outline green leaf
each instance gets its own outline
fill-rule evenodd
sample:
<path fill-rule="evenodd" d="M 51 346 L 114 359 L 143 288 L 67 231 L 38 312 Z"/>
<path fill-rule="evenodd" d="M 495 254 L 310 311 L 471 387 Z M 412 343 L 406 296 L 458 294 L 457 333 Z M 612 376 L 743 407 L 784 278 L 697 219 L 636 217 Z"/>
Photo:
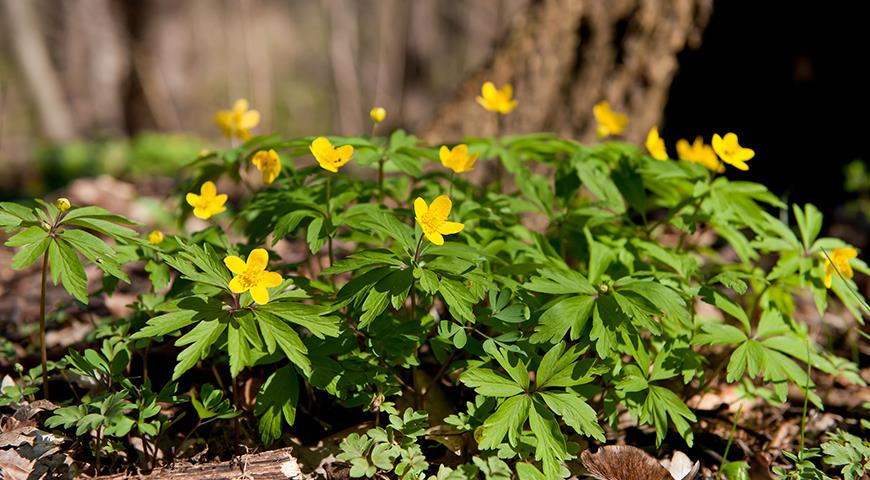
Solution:
<path fill-rule="evenodd" d="M 460 377 L 460 381 L 467 386 L 474 389 L 480 395 L 495 397 L 510 397 L 523 392 L 523 388 L 512 380 L 490 369 L 482 368 L 472 368 L 464 372 Z"/>
<path fill-rule="evenodd" d="M 226 318 L 209 320 L 200 322 L 189 332 L 177 340 L 174 344 L 178 346 L 190 345 L 178 354 L 178 362 L 175 367 L 173 372 L 172 381 L 176 380 L 184 373 L 191 368 L 199 361 L 206 358 L 211 348 L 226 329 L 228 323 Z"/>
<path fill-rule="evenodd" d="M 36 242 L 48 237 L 48 232 L 39 226 L 31 226 L 21 231 L 10 238 L 4 244 L 9 247 L 19 247 Z"/>
<path fill-rule="evenodd" d="M 573 162 L 577 171 L 578 176 L 585 187 L 617 214 L 621 214 L 625 212 L 625 203 L 617 187 L 608 174 L 603 172 L 594 166 L 589 162 L 576 156 Z"/>
<path fill-rule="evenodd" d="M 439 291 L 447 304 L 451 314 L 455 319 L 474 323 L 476 319 L 471 307 L 475 302 L 475 298 L 466 286 L 461 282 L 446 277 L 441 279 L 439 287 Z"/>
<path fill-rule="evenodd" d="M 331 309 L 323 306 L 305 304 L 294 301 L 277 300 L 258 306 L 258 310 L 271 313 L 284 320 L 301 326 L 305 328 L 318 338 L 337 337 L 340 333 L 341 320 L 338 316 L 330 315 Z"/>
<path fill-rule="evenodd" d="M 730 315 L 740 321 L 744 328 L 744 330 L 747 334 L 751 333 L 751 328 L 748 316 L 741 306 L 717 290 L 709 289 L 701 289 L 701 294 L 706 302 L 714 305 Z"/>
<path fill-rule="evenodd" d="M 587 279 L 579 273 L 571 270 L 548 268 L 544 268 L 539 271 L 539 276 L 533 277 L 530 281 L 523 284 L 523 288 L 535 292 L 554 294 L 574 294 L 593 295 L 598 292 Z"/>
<path fill-rule="evenodd" d="M 121 265 L 114 259 L 119 255 L 115 251 L 104 242 L 97 237 L 83 230 L 72 229 L 59 231 L 59 236 L 65 240 L 74 248 L 92 263 L 106 273 L 114 277 L 129 283 L 129 278 L 121 269 Z"/>
<path fill-rule="evenodd" d="M 813 243 L 817 237 L 821 229 L 823 221 L 823 217 L 820 211 L 810 203 L 805 205 L 803 211 L 795 204 L 793 209 L 798 225 L 804 250 L 809 251 Z"/>
<path fill-rule="evenodd" d="M 739 329 L 731 325 L 715 323 L 706 323 L 701 326 L 702 332 L 695 336 L 692 343 L 695 345 L 720 345 L 724 344 L 737 345 L 747 340 L 747 336 Z"/>
<path fill-rule="evenodd" d="M 505 400 L 492 415 L 487 418 L 482 427 L 483 434 L 478 447 L 482 450 L 498 448 L 507 434 L 509 444 L 513 446 L 517 445 L 522 426 L 528 417 L 531 404 L 531 398 L 525 395 L 516 395 Z"/>
<path fill-rule="evenodd" d="M 87 279 L 83 266 L 76 253 L 64 240 L 56 239 L 52 244 L 52 248 L 57 247 L 59 262 L 51 264 L 52 270 L 57 268 L 58 276 L 67 292 L 84 304 L 88 304 Z"/>
<path fill-rule="evenodd" d="M 306 240 L 309 246 L 310 252 L 314 254 L 320 251 L 327 239 L 325 232 L 322 232 L 325 218 L 318 216 L 310 222 L 307 229 Z"/>
<path fill-rule="evenodd" d="M 259 429 L 262 442 L 268 445 L 280 438 L 282 431 L 282 419 L 290 426 L 294 425 L 299 394 L 299 388 L 298 377 L 292 366 L 287 365 L 272 373 L 261 387 L 257 396 L 254 410 L 254 414 L 259 417 Z"/>
<path fill-rule="evenodd" d="M 607 441 L 603 430 L 599 425 L 596 411 L 582 398 L 578 395 L 570 391 L 564 392 L 554 392 L 546 391 L 537 393 L 552 411 L 561 417 L 566 424 L 572 428 L 579 434 L 592 437 L 601 442 Z"/>
<path fill-rule="evenodd" d="M 305 376 L 309 377 L 311 373 L 311 364 L 307 356 L 308 351 L 306 346 L 302 342 L 298 335 L 289 325 L 273 314 L 258 309 L 253 312 L 259 322 L 259 324 L 264 340 L 269 348 L 270 353 L 274 351 L 274 346 L 277 345 L 289 360 L 300 369 Z"/>
<path fill-rule="evenodd" d="M 595 302 L 595 296 L 576 296 L 562 299 L 556 302 L 539 317 L 535 332 L 529 340 L 533 343 L 554 342 L 562 340 L 570 328 L 570 340 L 577 340 L 581 335 L 591 315 Z"/>
<path fill-rule="evenodd" d="M 46 236 L 45 237 L 33 243 L 28 244 L 23 247 L 13 256 L 11 266 L 13 270 L 19 270 L 28 266 L 35 262 L 40 256 L 44 254 L 46 250 L 52 242 L 50 237 Z"/>
<path fill-rule="evenodd" d="M 560 478 L 560 461 L 569 457 L 566 441 L 553 414 L 541 401 L 535 400 L 529 410 L 529 425 L 537 441 L 535 452 L 536 460 L 542 461 L 543 471 L 548 478 Z"/>

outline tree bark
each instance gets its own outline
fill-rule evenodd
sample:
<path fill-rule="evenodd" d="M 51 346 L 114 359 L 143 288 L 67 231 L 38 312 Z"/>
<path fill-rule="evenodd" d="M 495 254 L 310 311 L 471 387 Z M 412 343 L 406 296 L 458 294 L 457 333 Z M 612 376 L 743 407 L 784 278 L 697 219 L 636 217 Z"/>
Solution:
<path fill-rule="evenodd" d="M 423 129 L 422 136 L 432 142 L 457 140 L 466 135 L 493 135 L 497 129 L 495 115 L 482 109 L 474 100 L 485 81 L 493 81 L 498 86 L 511 82 L 520 105 L 503 120 L 506 133 L 524 133 L 538 131 L 551 131 L 583 141 L 593 140 L 596 132 L 591 107 L 600 100 L 608 100 L 614 109 L 629 114 L 630 122 L 625 133 L 626 140 L 636 142 L 642 140 L 651 126 L 660 122 L 668 91 L 678 66 L 677 55 L 687 47 L 695 48 L 712 11 L 712 0 L 542 0 L 531 4 L 525 13 L 514 19 L 513 25 L 488 62 L 469 77 L 456 91 L 453 98 L 441 107 L 431 123 Z"/>
<path fill-rule="evenodd" d="M 31 92 L 38 114 L 44 136 L 51 142 L 61 142 L 75 138 L 75 129 L 65 95 L 56 71 L 51 61 L 34 8 L 33 2 L 16 0 L 1 0 L 0 6 L 1 17 L 10 33 L 9 37 L 13 45 L 15 55 L 23 77 Z"/>

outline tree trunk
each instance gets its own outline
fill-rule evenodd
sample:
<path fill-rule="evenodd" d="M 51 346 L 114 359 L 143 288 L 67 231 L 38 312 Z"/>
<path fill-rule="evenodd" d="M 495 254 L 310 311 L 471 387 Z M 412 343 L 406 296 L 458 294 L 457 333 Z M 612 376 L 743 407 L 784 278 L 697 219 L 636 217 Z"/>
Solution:
<path fill-rule="evenodd" d="M 696 48 L 712 11 L 712 0 L 541 0 L 531 4 L 525 13 L 517 18 L 487 64 L 475 72 L 458 88 L 453 98 L 442 106 L 431 123 L 423 129 L 422 136 L 432 142 L 457 140 L 466 135 L 493 135 L 497 128 L 495 116 L 481 108 L 474 100 L 485 81 L 492 81 L 498 85 L 512 83 L 519 106 L 504 122 L 505 133 L 524 133 L 538 131 L 551 131 L 583 141 L 593 140 L 596 132 L 591 107 L 600 100 L 608 100 L 614 109 L 629 114 L 630 122 L 625 133 L 626 140 L 636 142 L 642 140 L 649 129 L 660 121 L 669 89 L 678 66 L 677 55 L 686 47 Z"/>

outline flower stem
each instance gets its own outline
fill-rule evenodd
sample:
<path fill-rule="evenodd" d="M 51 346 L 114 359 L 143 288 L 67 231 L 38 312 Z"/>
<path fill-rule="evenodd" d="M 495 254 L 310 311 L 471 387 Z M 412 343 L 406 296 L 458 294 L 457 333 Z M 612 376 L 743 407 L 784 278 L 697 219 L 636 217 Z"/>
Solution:
<path fill-rule="evenodd" d="M 382 156 L 379 161 L 378 179 L 379 193 L 379 202 L 383 204 L 384 194 L 384 166 L 386 158 L 385 156 Z"/>
<path fill-rule="evenodd" d="M 727 457 L 735 435 L 737 426 L 741 415 L 743 406 L 741 405 L 736 414 L 729 436 L 719 467 L 717 471 L 717 479 L 720 478 L 722 470 L 724 466 L 727 461 Z"/>
<path fill-rule="evenodd" d="M 47 348 L 45 340 L 46 328 L 45 312 L 46 292 L 47 275 L 49 254 L 47 249 L 44 255 L 41 276 L 40 311 L 39 328 L 39 334 L 41 354 L 41 363 L 43 391 L 44 399 L 49 400 L 49 392 L 47 372 Z"/>
<path fill-rule="evenodd" d="M 327 226 L 331 229 L 332 225 L 331 202 L 331 176 L 327 176 L 326 189 L 326 204 L 327 218 L 329 225 Z M 333 244 L 331 231 L 327 230 L 327 236 L 329 264 L 330 268 L 334 263 Z"/>
<path fill-rule="evenodd" d="M 455 180 L 455 172 L 452 171 L 450 176 L 448 196 L 452 198 L 452 192 Z"/>

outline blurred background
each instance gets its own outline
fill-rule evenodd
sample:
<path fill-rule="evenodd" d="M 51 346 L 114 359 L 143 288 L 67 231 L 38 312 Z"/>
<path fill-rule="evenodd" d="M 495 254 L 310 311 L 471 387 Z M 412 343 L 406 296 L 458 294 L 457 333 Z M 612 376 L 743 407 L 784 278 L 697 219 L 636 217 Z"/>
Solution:
<path fill-rule="evenodd" d="M 603 98 L 632 118 L 625 139 L 639 143 L 652 125 L 659 125 L 673 155 L 675 140 L 733 130 L 757 154 L 748 173 L 729 169 L 728 176 L 760 181 L 788 201 L 813 202 L 853 231 L 852 241 L 862 247 L 866 242 L 870 181 L 866 166 L 870 145 L 866 140 L 868 98 L 866 77 L 857 73 L 867 59 L 865 2 L 755 2 L 748 0 L 281 0 L 0 0 L 0 197 L 39 196 L 63 187 L 75 178 L 105 173 L 138 184 L 137 179 L 172 175 L 203 148 L 225 146 L 212 115 L 243 96 L 263 115 L 256 132 L 295 135 L 368 133 L 368 108 L 378 104 L 389 111 L 384 130 L 402 127 L 432 142 L 456 141 L 467 135 L 493 135 L 497 126 L 472 100 L 485 80 L 513 83 L 520 106 L 505 121 L 508 134 L 549 130 L 584 141 L 594 141 L 592 105 Z"/>

